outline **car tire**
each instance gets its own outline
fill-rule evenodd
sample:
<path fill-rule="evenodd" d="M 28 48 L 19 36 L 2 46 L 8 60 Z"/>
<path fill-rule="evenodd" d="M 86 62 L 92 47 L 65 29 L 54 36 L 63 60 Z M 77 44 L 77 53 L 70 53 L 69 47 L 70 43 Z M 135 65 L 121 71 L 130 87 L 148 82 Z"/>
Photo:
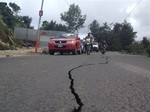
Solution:
<path fill-rule="evenodd" d="M 50 51 L 49 52 L 50 55 L 54 55 L 54 52 Z"/>
<path fill-rule="evenodd" d="M 60 52 L 60 55 L 63 55 L 63 52 Z"/>

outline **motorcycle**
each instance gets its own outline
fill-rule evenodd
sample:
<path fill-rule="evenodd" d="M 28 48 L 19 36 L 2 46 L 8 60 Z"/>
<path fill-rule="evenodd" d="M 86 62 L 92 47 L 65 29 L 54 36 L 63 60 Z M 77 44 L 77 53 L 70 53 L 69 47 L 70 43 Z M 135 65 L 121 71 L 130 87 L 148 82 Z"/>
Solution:
<path fill-rule="evenodd" d="M 103 45 L 101 48 L 101 53 L 104 54 L 105 54 L 106 50 L 106 45 Z"/>
<path fill-rule="evenodd" d="M 90 39 L 87 39 L 85 45 L 86 54 L 89 55 L 90 55 L 91 49 Z"/>

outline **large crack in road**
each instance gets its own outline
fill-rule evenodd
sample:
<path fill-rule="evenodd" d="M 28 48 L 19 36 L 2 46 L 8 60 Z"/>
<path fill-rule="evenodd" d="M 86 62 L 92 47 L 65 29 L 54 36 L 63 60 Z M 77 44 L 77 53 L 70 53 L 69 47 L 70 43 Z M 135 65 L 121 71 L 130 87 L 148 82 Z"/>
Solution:
<path fill-rule="evenodd" d="M 80 65 L 77 67 L 71 69 L 71 70 L 70 69 L 68 73 L 70 81 L 70 88 L 71 92 L 74 96 L 78 105 L 79 105 L 78 108 L 73 108 L 75 109 L 71 112 L 81 112 L 82 106 L 84 105 L 82 101 L 81 100 L 81 99 L 78 94 L 75 90 L 74 85 L 74 79 L 72 77 L 71 71 L 72 72 L 72 71 L 82 67 L 94 65 L 97 65 L 94 63 L 92 64 L 84 64 Z M 108 64 L 109 61 L 107 56 L 105 59 L 105 62 L 103 63 L 96 63 L 99 64 Z"/>

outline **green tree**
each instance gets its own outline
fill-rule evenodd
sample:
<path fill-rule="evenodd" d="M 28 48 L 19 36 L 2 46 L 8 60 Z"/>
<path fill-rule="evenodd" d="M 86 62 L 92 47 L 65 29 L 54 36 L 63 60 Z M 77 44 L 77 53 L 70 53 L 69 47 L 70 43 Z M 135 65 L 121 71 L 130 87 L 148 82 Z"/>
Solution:
<path fill-rule="evenodd" d="M 32 18 L 31 18 L 28 16 L 22 16 L 23 23 L 28 27 L 26 28 L 30 28 L 31 22 L 32 22 Z"/>
<path fill-rule="evenodd" d="M 56 24 L 56 26 L 55 30 L 58 31 L 63 31 L 68 32 L 68 30 L 66 26 L 61 24 Z"/>
<path fill-rule="evenodd" d="M 136 41 L 134 42 L 130 45 L 130 48 L 129 52 L 133 54 L 141 54 L 145 53 L 144 47 L 141 43 L 141 42 Z"/>
<path fill-rule="evenodd" d="M 0 2 L 0 14 L 2 18 L 2 19 L 5 23 L 7 26 L 8 27 L 10 28 L 14 28 L 16 20 L 13 14 L 13 12 L 7 5 L 7 4 L 8 3 Z"/>
<path fill-rule="evenodd" d="M 55 23 L 57 22 L 52 20 L 49 24 L 49 30 L 55 30 L 56 26 L 57 23 Z"/>
<path fill-rule="evenodd" d="M 100 26 L 97 20 L 95 20 L 89 25 L 90 29 L 90 30 L 92 34 L 95 38 L 98 42 L 99 41 L 98 36 L 99 38 L 99 28 Z"/>
<path fill-rule="evenodd" d="M 71 6 L 70 4 L 69 10 L 67 12 L 61 13 L 61 20 L 65 21 L 69 30 L 72 31 L 78 31 L 79 29 L 85 27 L 83 25 L 86 19 L 86 15 L 81 15 L 81 10 L 79 6 L 74 4 L 72 4 Z"/>
<path fill-rule="evenodd" d="M 102 26 L 100 26 L 99 31 L 99 35 L 100 41 L 106 40 L 107 42 L 109 38 L 110 28 L 110 27 L 106 21 L 105 24 L 104 22 Z"/>
<path fill-rule="evenodd" d="M 150 41 L 147 37 L 143 37 L 143 40 L 141 42 L 144 47 L 145 51 L 147 52 L 149 57 L 150 57 Z"/>
<path fill-rule="evenodd" d="M 68 30 L 66 26 L 61 24 L 56 23 L 56 21 L 51 20 L 50 23 L 47 21 L 43 21 L 41 29 L 44 30 L 49 30 L 62 31 L 66 31 L 67 33 Z"/>
<path fill-rule="evenodd" d="M 10 1 L 9 5 L 12 9 L 16 16 L 18 14 L 19 10 L 21 10 L 20 6 L 16 5 L 18 4 L 12 3 Z"/>
<path fill-rule="evenodd" d="M 47 21 L 43 21 L 41 29 L 44 30 L 50 30 L 49 27 L 49 22 Z"/>
<path fill-rule="evenodd" d="M 146 50 L 146 53 L 147 51 L 149 58 L 150 56 L 150 44 L 149 44 Z"/>
<path fill-rule="evenodd" d="M 118 23 L 114 24 L 114 27 L 112 33 L 113 31 L 112 36 L 112 44 L 113 50 L 129 50 L 129 46 L 133 43 L 136 36 L 136 32 L 134 32 L 132 27 L 130 23 L 128 23 L 125 21 L 122 23 Z"/>
<path fill-rule="evenodd" d="M 133 28 L 130 23 L 126 23 L 128 22 L 126 21 L 125 20 L 123 24 L 122 22 L 122 26 L 120 34 L 122 35 L 120 35 L 121 41 L 122 49 L 127 50 L 128 50 L 128 45 L 129 47 L 132 43 L 132 41 L 133 43 L 136 36 L 136 32 L 133 31 Z"/>
<path fill-rule="evenodd" d="M 125 50 L 129 50 L 129 46 L 133 43 L 136 36 L 136 32 L 133 31 L 133 26 L 132 28 L 131 24 L 126 21 L 125 21 L 122 23 L 118 23 L 112 24 L 114 23 L 109 24 L 106 22 L 102 24 L 104 25 L 100 25 L 95 19 L 90 25 L 90 29 L 93 35 L 94 36 L 95 36 L 97 41 L 100 42 L 103 40 L 107 40 L 106 41 L 108 45 L 109 50 L 118 50 L 116 51 Z M 112 26 L 113 24 L 113 28 L 112 30 Z"/>
<path fill-rule="evenodd" d="M 121 42 L 121 38 L 120 40 L 121 34 L 120 35 L 122 28 L 122 24 L 118 23 L 115 23 L 112 31 L 112 37 L 111 42 L 112 40 L 111 44 L 112 50 L 115 50 L 120 51 L 122 49 Z"/>
<path fill-rule="evenodd" d="M 32 18 L 31 18 L 28 16 L 18 16 L 14 15 L 17 14 L 19 10 L 21 10 L 19 6 L 17 4 L 13 3 L 9 3 L 9 7 L 7 4 L 8 3 L 0 2 L 0 15 L 2 18 L 2 19 L 7 26 L 8 28 L 15 29 L 13 28 L 17 26 L 19 27 L 32 28 L 34 28 L 30 26 L 31 22 L 32 22 Z"/>
<path fill-rule="evenodd" d="M 16 21 L 16 26 L 21 27 L 28 28 L 32 28 L 31 24 L 32 20 L 33 19 L 28 16 L 18 16 L 17 23 Z"/>
<path fill-rule="evenodd" d="M 0 50 L 9 49 L 10 49 L 10 47 L 14 45 L 14 43 L 12 39 L 11 40 L 11 36 L 13 36 L 13 34 L 11 32 L 11 30 L 7 28 L 7 26 L 1 18 L 0 19 Z"/>
<path fill-rule="evenodd" d="M 51 20 L 50 22 L 46 21 L 43 21 L 41 29 L 44 30 L 56 30 L 56 21 Z"/>
<path fill-rule="evenodd" d="M 111 34 L 110 36 L 111 32 L 110 24 L 109 26 L 107 22 L 103 23 L 102 27 L 98 22 L 99 21 L 94 20 L 89 26 L 90 26 L 90 31 L 91 31 L 93 36 L 95 37 L 96 41 L 101 42 L 102 40 L 106 40 L 108 43 L 110 40 L 110 38 Z"/>
<path fill-rule="evenodd" d="M 144 48 L 148 48 L 148 47 L 150 44 L 150 42 L 147 37 L 143 37 L 142 43 L 144 47 Z"/>

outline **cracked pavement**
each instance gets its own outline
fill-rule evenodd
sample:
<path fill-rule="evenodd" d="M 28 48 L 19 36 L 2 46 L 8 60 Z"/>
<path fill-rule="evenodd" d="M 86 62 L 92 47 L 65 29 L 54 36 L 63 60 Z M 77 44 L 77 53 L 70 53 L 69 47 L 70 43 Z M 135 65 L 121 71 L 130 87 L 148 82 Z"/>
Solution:
<path fill-rule="evenodd" d="M 18 57 L 0 58 L 0 112 L 150 112 L 150 58 L 143 56 L 129 55 L 125 55 L 114 52 L 107 52 L 105 56 L 98 53 L 92 53 L 89 56 L 85 55 L 79 55 L 75 56 L 71 55 L 56 55 L 52 56 L 46 55 L 35 56 L 25 57 Z"/>
<path fill-rule="evenodd" d="M 71 80 L 70 83 L 70 88 L 71 92 L 74 96 L 78 105 L 79 105 L 77 109 L 76 108 L 72 111 L 77 112 L 81 112 L 82 110 L 82 106 L 84 105 L 81 100 L 78 94 L 79 93 L 76 93 L 74 86 L 74 79 L 72 77 L 71 71 L 72 73 L 72 71 L 77 69 L 80 68 L 87 66 L 91 66 L 96 64 L 84 64 L 82 65 L 81 65 L 72 69 L 68 72 L 69 78 Z M 108 62 L 108 58 L 106 55 L 106 62 L 102 63 L 97 63 L 100 64 L 108 64 L 109 60 Z"/>

